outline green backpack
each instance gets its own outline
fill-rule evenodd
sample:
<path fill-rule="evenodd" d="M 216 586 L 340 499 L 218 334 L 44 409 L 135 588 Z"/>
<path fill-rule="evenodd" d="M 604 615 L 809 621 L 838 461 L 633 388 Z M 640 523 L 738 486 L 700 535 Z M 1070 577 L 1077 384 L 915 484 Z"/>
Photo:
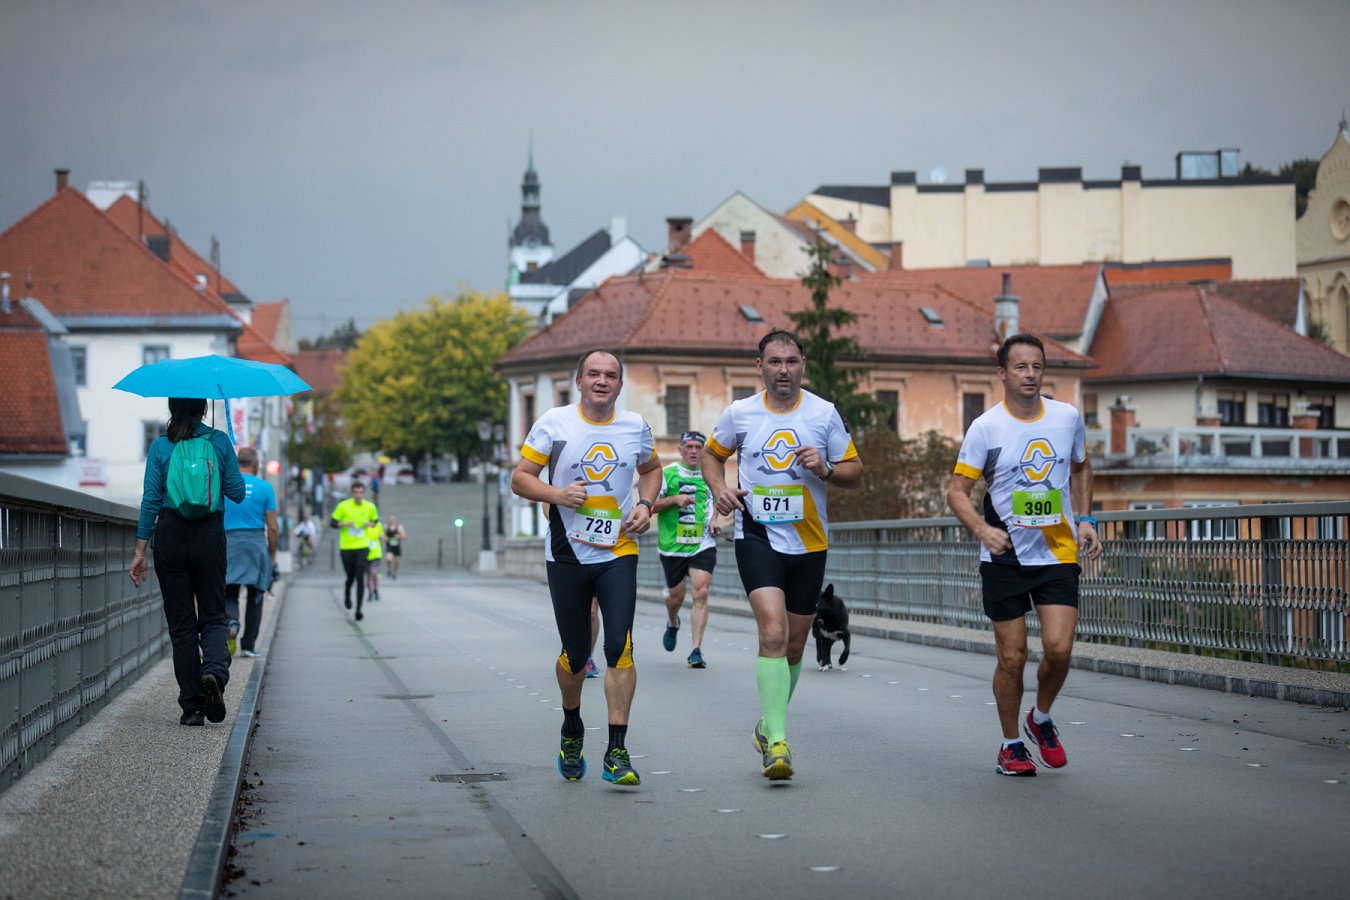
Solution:
<path fill-rule="evenodd" d="M 168 466 L 166 480 L 166 506 L 184 519 L 199 520 L 211 514 L 219 505 L 221 478 L 216 450 L 207 435 L 178 441 L 174 444 Z"/>

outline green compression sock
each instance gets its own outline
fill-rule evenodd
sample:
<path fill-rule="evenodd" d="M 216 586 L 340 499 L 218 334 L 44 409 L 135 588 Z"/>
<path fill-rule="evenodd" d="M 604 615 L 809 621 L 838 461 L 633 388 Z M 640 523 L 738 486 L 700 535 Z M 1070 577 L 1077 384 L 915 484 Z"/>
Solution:
<path fill-rule="evenodd" d="M 791 672 L 785 658 L 773 658 L 757 657 L 756 665 L 757 683 L 763 712 L 764 730 L 765 735 L 770 744 L 785 740 L 787 707 L 791 691 Z"/>
<path fill-rule="evenodd" d="M 802 670 L 802 664 L 800 661 L 794 665 L 789 665 L 790 680 L 789 695 L 789 701 L 794 693 Z"/>

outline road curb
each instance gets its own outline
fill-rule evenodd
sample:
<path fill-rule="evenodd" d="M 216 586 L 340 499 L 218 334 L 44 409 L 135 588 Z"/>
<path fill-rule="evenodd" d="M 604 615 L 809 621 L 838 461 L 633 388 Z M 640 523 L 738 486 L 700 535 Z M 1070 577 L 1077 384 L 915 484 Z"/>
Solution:
<path fill-rule="evenodd" d="M 232 836 L 234 819 L 257 716 L 258 701 L 269 655 L 256 657 L 243 692 L 198 836 L 191 854 L 178 896 L 182 900 L 217 897 Z M 277 624 L 280 619 L 289 582 L 283 581 L 280 589 L 272 599 L 273 607 L 258 644 L 270 650 Z"/>

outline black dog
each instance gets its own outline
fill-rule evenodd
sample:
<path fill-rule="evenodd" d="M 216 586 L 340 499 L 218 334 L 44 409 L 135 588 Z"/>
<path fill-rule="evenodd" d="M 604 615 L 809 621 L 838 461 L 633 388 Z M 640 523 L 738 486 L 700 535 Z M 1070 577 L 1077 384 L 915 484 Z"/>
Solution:
<path fill-rule="evenodd" d="M 832 646 L 837 641 L 843 641 L 843 650 L 839 660 L 841 666 L 845 664 L 849 656 L 851 636 L 848 627 L 849 616 L 845 603 L 835 595 L 833 584 L 829 584 L 819 598 L 812 630 L 815 637 L 819 670 L 826 671 L 832 668 L 831 658 Z"/>

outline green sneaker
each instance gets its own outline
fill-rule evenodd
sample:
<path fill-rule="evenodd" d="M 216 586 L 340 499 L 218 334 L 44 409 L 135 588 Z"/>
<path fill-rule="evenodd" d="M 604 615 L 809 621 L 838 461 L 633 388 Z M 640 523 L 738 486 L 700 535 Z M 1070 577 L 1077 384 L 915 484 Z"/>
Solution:
<path fill-rule="evenodd" d="M 794 774 L 792 764 L 793 752 L 786 741 L 777 741 L 771 745 L 765 754 L 765 764 L 762 770 L 762 774 L 771 781 L 786 780 L 791 779 Z"/>
<path fill-rule="evenodd" d="M 557 764 L 561 776 L 568 781 L 580 781 L 586 773 L 586 764 L 583 754 L 583 737 L 562 737 L 560 751 Z"/>
<path fill-rule="evenodd" d="M 637 772 L 631 767 L 629 753 L 625 748 L 616 748 L 606 753 L 603 762 L 603 768 L 602 777 L 605 781 L 622 785 L 637 785 L 641 783 Z"/>

